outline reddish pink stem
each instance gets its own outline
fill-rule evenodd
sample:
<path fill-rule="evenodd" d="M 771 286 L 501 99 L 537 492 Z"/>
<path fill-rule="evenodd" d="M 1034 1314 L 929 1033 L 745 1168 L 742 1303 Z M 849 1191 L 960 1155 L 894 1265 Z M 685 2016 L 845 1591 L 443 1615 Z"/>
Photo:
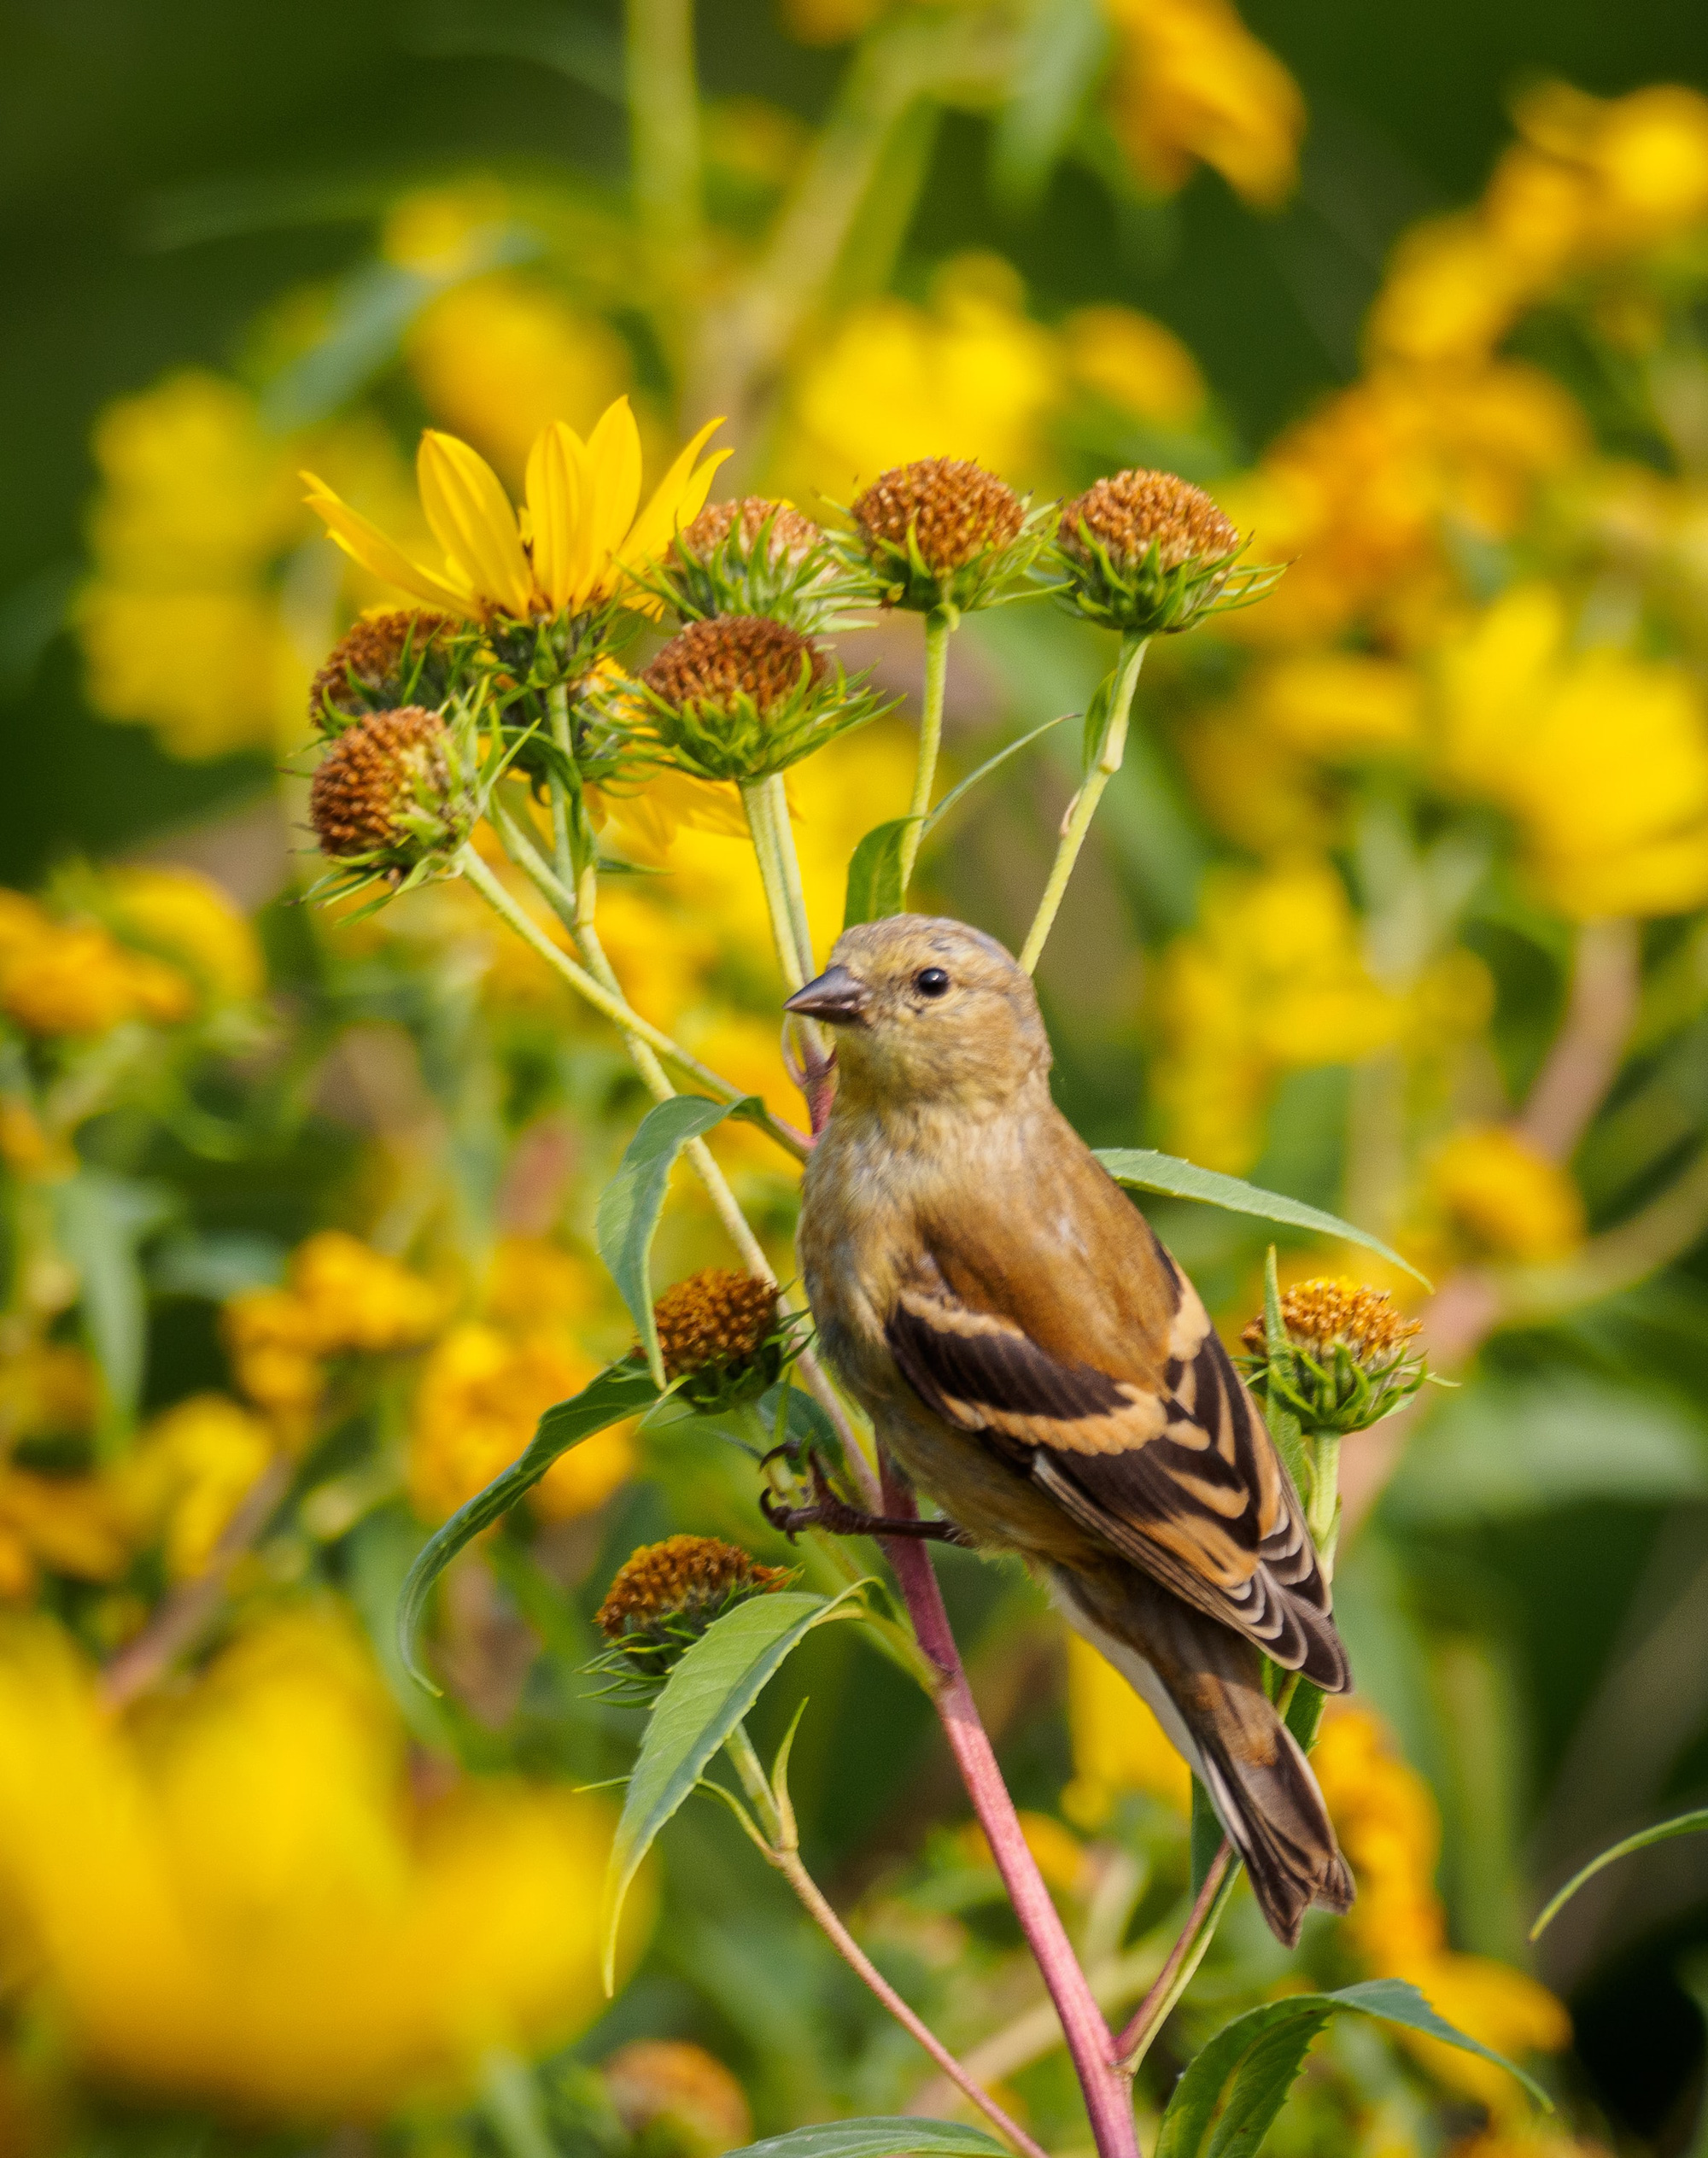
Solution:
<path fill-rule="evenodd" d="M 1138 2158 L 1130 2080 L 1117 2065 L 1113 2035 L 1094 1997 L 1031 1851 L 970 1691 L 926 1544 L 898 1537 L 886 1544 L 921 1647 L 944 1676 L 935 1699 L 938 1713 L 977 1818 L 983 1828 L 1008 1895 L 1050 1994 L 1079 2078 L 1100 2158 Z M 886 1459 L 882 1465 L 882 1497 L 886 1514 L 910 1517 L 916 1512 L 910 1490 L 894 1475 Z"/>

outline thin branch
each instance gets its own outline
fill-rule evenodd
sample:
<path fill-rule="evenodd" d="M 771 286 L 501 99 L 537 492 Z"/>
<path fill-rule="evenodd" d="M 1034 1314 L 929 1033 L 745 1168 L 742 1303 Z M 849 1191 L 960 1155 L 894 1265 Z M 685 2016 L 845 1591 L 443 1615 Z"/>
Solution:
<path fill-rule="evenodd" d="M 1566 1162 L 1575 1152 L 1615 1079 L 1636 1016 L 1641 991 L 1641 949 L 1636 925 L 1629 920 L 1604 920 L 1586 923 L 1579 929 L 1571 991 L 1560 1028 L 1515 1126 L 1537 1150 L 1556 1162 Z"/>
<path fill-rule="evenodd" d="M 1115 2042 L 1118 2058 L 1125 2064 L 1136 2065 L 1192 1973 L 1185 1968 L 1190 1956 L 1194 1968 L 1207 1945 L 1214 1915 L 1220 1914 L 1224 1887 L 1233 1863 L 1232 1848 L 1225 1836 L 1214 1857 L 1190 1913 L 1164 1963 L 1138 2008 Z"/>
<path fill-rule="evenodd" d="M 1081 2085 L 1101 2158 L 1138 2158 L 1137 2137 L 1128 2081 L 1115 2066 L 1112 2037 L 1025 1839 L 1014 1806 L 971 1693 L 927 1547 L 920 1542 L 896 1538 L 885 1544 L 922 1648 L 944 1676 L 934 1700 L 939 1720 L 1009 1898 L 1048 1988 Z M 882 1496 L 886 1512 L 903 1516 L 915 1511 L 912 1494 L 885 1465 Z"/>

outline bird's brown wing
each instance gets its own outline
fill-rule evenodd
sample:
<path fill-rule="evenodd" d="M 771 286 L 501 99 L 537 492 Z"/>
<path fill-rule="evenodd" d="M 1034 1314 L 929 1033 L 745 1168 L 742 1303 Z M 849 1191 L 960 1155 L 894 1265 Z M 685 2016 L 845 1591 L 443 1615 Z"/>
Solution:
<path fill-rule="evenodd" d="M 1132 1244 L 1114 1299 L 1073 1249 L 1056 1248 L 1033 1268 L 996 1262 L 988 1240 L 974 1269 L 956 1260 L 966 1240 L 933 1241 L 900 1289 L 886 1325 L 886 1339 L 900 1371 L 928 1408 L 1012 1459 L 1079 1524 L 1198 1609 L 1245 1635 L 1276 1661 L 1333 1692 L 1345 1689 L 1350 1676 L 1301 1505 L 1269 1436 L 1195 1291 L 1130 1204 L 1116 1194 L 1144 1243 L 1148 1308 L 1126 1331 L 1127 1354 L 1103 1355 L 1121 1303 L 1132 1300 L 1139 1250 Z M 1095 1362 L 1063 1352 L 1077 1336 L 1092 1347 Z"/>

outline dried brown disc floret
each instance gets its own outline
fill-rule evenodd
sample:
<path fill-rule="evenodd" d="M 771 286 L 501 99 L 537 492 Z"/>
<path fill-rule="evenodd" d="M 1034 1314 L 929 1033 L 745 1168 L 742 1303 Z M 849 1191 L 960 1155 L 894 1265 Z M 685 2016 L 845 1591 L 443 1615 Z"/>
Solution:
<path fill-rule="evenodd" d="M 983 553 L 1009 546 L 1019 537 L 1025 523 L 1025 506 L 1008 483 L 971 460 L 924 459 L 886 471 L 852 503 L 851 515 L 875 559 L 890 548 L 905 558 L 911 546 L 929 572 L 945 578 Z"/>
<path fill-rule="evenodd" d="M 767 556 L 798 564 L 804 561 L 824 541 L 822 528 L 790 506 L 763 496 L 746 496 L 709 505 L 681 532 L 680 543 L 683 553 L 701 562 L 723 547 L 734 531 L 741 549 L 752 553 L 765 534 Z"/>
<path fill-rule="evenodd" d="M 795 697 L 804 682 L 816 688 L 828 675 L 828 661 L 810 639 L 767 617 L 725 616 L 689 623 L 669 642 L 641 675 L 640 680 L 664 704 L 676 711 L 704 710 L 729 712 L 745 698 L 763 717 Z"/>
<path fill-rule="evenodd" d="M 310 817 L 323 852 L 336 857 L 367 855 L 399 845 L 409 834 L 404 815 L 426 803 L 449 806 L 452 790 L 450 739 L 442 719 L 421 707 L 412 706 L 374 714 L 337 735 L 315 771 L 310 790 Z"/>
<path fill-rule="evenodd" d="M 1366 1368 L 1387 1366 L 1421 1330 L 1421 1321 L 1406 1317 L 1394 1304 L 1389 1292 L 1331 1278 L 1318 1278 L 1289 1288 L 1281 1297 L 1281 1315 L 1290 1342 L 1321 1360 L 1342 1346 Z M 1244 1328 L 1241 1342 L 1251 1354 L 1261 1355 L 1267 1347 L 1264 1320 L 1258 1317 Z"/>
<path fill-rule="evenodd" d="M 1100 480 L 1062 508 L 1057 539 L 1064 552 L 1076 560 L 1090 560 L 1092 543 L 1103 550 L 1113 567 L 1122 573 L 1140 565 L 1155 546 L 1159 567 L 1165 571 L 1191 563 L 1215 564 L 1237 554 L 1241 543 L 1237 529 L 1208 494 L 1173 473 L 1131 469 Z"/>
<path fill-rule="evenodd" d="M 787 1570 L 763 1565 L 740 1547 L 711 1537 L 678 1534 L 659 1543 L 637 1548 L 615 1576 L 594 1621 L 609 1641 L 638 1650 L 679 1648 L 734 1602 L 781 1588 L 793 1577 Z"/>
<path fill-rule="evenodd" d="M 734 1270 L 705 1269 L 676 1284 L 657 1301 L 653 1313 L 666 1376 L 673 1379 L 708 1370 L 731 1371 L 754 1360 L 773 1334 L 777 1319 L 778 1291 L 775 1283 Z"/>
<path fill-rule="evenodd" d="M 328 710 L 358 717 L 374 708 L 394 705 L 407 686 L 406 674 L 419 675 L 442 657 L 443 640 L 457 627 L 450 617 L 426 610 L 395 610 L 362 617 L 336 643 L 311 684 L 308 711 L 316 726 L 325 725 Z"/>

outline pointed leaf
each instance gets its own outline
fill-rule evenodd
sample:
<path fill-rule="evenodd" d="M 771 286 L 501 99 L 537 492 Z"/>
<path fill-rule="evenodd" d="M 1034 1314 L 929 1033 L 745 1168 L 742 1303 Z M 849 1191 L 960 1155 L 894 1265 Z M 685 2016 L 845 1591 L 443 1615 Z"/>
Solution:
<path fill-rule="evenodd" d="M 451 1516 L 424 1544 L 406 1578 L 397 1605 L 398 1641 L 404 1666 L 418 1683 L 436 1695 L 441 1690 L 424 1671 L 416 1656 L 415 1638 L 422 1610 L 434 1582 L 465 1544 L 519 1500 L 543 1476 L 561 1454 L 584 1440 L 654 1405 L 660 1392 L 643 1367 L 625 1360 L 600 1372 L 578 1395 L 548 1409 L 540 1420 L 534 1439 L 517 1461 Z"/>
<path fill-rule="evenodd" d="M 670 1675 L 648 1720 L 611 1855 L 606 1880 L 603 1927 L 603 1960 L 606 1991 L 611 1990 L 617 1928 L 628 1890 L 653 1842 L 698 1783 L 709 1763 L 796 1646 L 825 1621 L 858 1616 L 848 1601 L 863 1584 L 856 1584 L 833 1599 L 806 1592 L 784 1591 L 754 1598 L 724 1614 L 688 1649 Z"/>
<path fill-rule="evenodd" d="M 882 823 L 868 832 L 857 844 L 848 866 L 844 928 L 883 918 L 904 911 L 905 899 L 901 872 L 902 847 L 908 830 L 917 820 L 908 816 Z"/>
<path fill-rule="evenodd" d="M 1567 1882 L 1547 1904 L 1530 1931 L 1530 1939 L 1535 1940 L 1568 1901 L 1593 1877 L 1614 1862 L 1657 1843 L 1692 1833 L 1708 1833 L 1708 1809 L 1699 1809 L 1629 1835 L 1599 1854 Z"/>
<path fill-rule="evenodd" d="M 671 1172 L 683 1147 L 732 1115 L 750 1120 L 763 1114 L 763 1105 L 754 1097 L 730 1105 L 687 1093 L 658 1103 L 643 1120 L 600 1201 L 596 1218 L 596 1243 L 634 1320 L 656 1386 L 662 1391 L 664 1380 L 657 1338 L 650 1269 L 651 1252 Z"/>
<path fill-rule="evenodd" d="M 902 2158 L 902 2154 L 920 2154 L 925 2158 L 1007 2158 L 1006 2147 L 980 2128 L 939 2119 L 908 2116 L 851 2119 L 797 2129 L 727 2154 L 727 2158 Z"/>
<path fill-rule="evenodd" d="M 1252 2158 L 1278 2114 L 1313 2042 L 1336 2011 L 1358 2012 L 1416 2032 L 1494 2062 L 1511 2073 L 1541 2106 L 1553 2109 L 1546 2091 L 1511 2062 L 1444 2022 L 1417 1988 L 1401 1980 L 1368 1981 L 1331 1994 L 1300 1994 L 1258 2008 L 1236 2019 L 1202 2050 L 1177 2083 L 1161 2125 L 1154 2158 Z"/>
<path fill-rule="evenodd" d="M 1116 1181 L 1130 1188 L 1197 1201 L 1223 1208 L 1348 1241 L 1372 1250 L 1430 1287 L 1418 1270 L 1382 1240 L 1331 1214 L 1233 1177 L 1204 1168 L 1188 1161 L 1148 1149 L 1097 1149 L 1097 1158 Z"/>
<path fill-rule="evenodd" d="M 106 1420 L 117 1433 L 128 1430 L 135 1418 L 144 1378 L 148 1342 L 147 1287 L 138 1254 L 142 1243 L 171 1217 L 175 1202 L 167 1189 L 86 1167 L 53 1188 L 56 1231 L 63 1252 L 77 1272 L 80 1315 L 87 1342 L 101 1371 L 106 1397 Z"/>

